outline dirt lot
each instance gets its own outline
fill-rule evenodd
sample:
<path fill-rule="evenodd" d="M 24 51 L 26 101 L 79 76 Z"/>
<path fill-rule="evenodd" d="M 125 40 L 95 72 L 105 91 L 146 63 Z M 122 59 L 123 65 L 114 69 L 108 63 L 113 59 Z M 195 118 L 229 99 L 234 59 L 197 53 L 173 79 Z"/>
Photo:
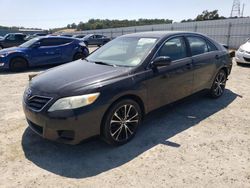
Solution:
<path fill-rule="evenodd" d="M 34 69 L 28 72 L 15 74 L 11 73 L 0 73 L 0 175 L 0 187 L 112 187 L 215 187 L 250 187 L 250 70 L 250 66 L 238 66 L 234 65 L 233 70 L 228 82 L 226 91 L 224 96 L 217 100 L 209 99 L 204 93 L 193 96 L 174 104 L 156 111 L 147 116 L 144 123 L 140 128 L 135 139 L 126 145 L 119 147 L 111 147 L 97 139 L 86 142 L 76 146 L 71 146 L 59 144 L 42 139 L 27 128 L 27 124 L 24 117 L 21 104 L 23 91 L 28 81 L 28 74 L 41 71 L 44 69 Z"/>

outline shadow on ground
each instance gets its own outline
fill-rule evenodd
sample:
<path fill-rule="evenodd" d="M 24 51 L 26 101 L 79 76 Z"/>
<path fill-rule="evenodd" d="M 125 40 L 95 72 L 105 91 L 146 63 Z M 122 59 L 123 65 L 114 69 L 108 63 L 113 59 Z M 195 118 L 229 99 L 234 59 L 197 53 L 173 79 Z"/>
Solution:
<path fill-rule="evenodd" d="M 179 102 L 165 107 L 150 113 L 146 118 L 143 124 L 138 131 L 136 137 L 127 144 L 119 147 L 112 147 L 103 142 L 98 139 L 94 139 L 84 143 L 75 146 L 59 144 L 42 139 L 27 128 L 23 134 L 22 143 L 23 148 L 26 158 L 38 166 L 53 173 L 66 177 L 75 178 L 83 178 L 93 176 L 125 164 L 139 155 L 153 147 L 159 144 L 163 144 L 167 147 L 181 147 L 180 144 L 167 141 L 172 137 L 191 127 L 196 125 L 201 121 L 214 114 L 226 107 L 235 100 L 238 95 L 229 90 L 226 90 L 224 96 L 216 100 L 211 99 L 202 93 L 194 95 Z"/>

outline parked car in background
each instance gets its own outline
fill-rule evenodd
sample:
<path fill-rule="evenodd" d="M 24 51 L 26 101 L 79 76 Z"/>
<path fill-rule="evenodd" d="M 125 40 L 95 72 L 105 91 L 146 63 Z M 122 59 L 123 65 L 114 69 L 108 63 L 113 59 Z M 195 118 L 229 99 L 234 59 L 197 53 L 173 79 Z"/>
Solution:
<path fill-rule="evenodd" d="M 72 37 L 74 35 L 68 34 L 61 34 L 60 36 L 68 37 Z"/>
<path fill-rule="evenodd" d="M 11 33 L 6 35 L 2 38 L 4 39 L 0 39 L 0 50 L 4 48 L 13 47 L 13 46 L 17 46 L 27 41 L 25 39 L 26 35 L 25 34 L 19 33 Z"/>
<path fill-rule="evenodd" d="M 235 60 L 237 63 L 238 64 L 250 64 L 250 38 L 246 41 L 247 42 L 240 46 L 240 47 L 236 52 Z"/>
<path fill-rule="evenodd" d="M 82 39 L 86 45 L 96 45 L 101 46 L 105 44 L 110 41 L 110 38 L 106 37 L 107 36 L 101 35 L 89 34 L 87 35 L 83 38 Z"/>
<path fill-rule="evenodd" d="M 73 35 L 73 38 L 83 38 L 87 35 L 83 34 L 76 34 L 78 35 Z"/>
<path fill-rule="evenodd" d="M 88 49 L 84 43 L 80 40 L 66 37 L 55 37 L 47 36 L 45 37 L 37 37 L 28 41 L 24 43 L 18 47 L 9 48 L 0 50 L 0 69 L 9 69 L 13 71 L 18 71 L 23 70 L 29 67 L 46 65 L 49 64 L 60 64 L 70 62 L 82 58 L 87 57 L 89 53 Z"/>
<path fill-rule="evenodd" d="M 29 125 L 32 130 L 45 138 L 71 144 L 77 144 L 82 140 L 100 134 L 108 143 L 116 145 L 124 144 L 133 138 L 144 117 L 148 112 L 202 90 L 207 89 L 213 98 L 218 98 L 223 95 L 227 79 L 232 67 L 232 59 L 228 51 L 221 45 L 212 39 L 201 34 L 190 32 L 146 32 L 121 36 L 104 45 L 88 56 L 85 60 L 81 60 L 49 70 L 33 78 L 25 91 L 23 99 L 23 108 Z"/>

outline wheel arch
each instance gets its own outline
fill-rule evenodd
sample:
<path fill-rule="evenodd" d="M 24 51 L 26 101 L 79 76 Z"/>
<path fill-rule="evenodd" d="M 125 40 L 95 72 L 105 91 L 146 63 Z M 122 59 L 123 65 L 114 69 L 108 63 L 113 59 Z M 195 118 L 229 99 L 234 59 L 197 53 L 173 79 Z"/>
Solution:
<path fill-rule="evenodd" d="M 23 59 L 24 61 L 25 59 L 25 63 L 26 61 L 28 68 L 30 66 L 29 63 L 28 59 L 24 57 L 21 55 L 17 55 L 12 57 L 9 59 L 9 69 L 11 67 L 11 63 L 14 59 L 19 58 Z"/>

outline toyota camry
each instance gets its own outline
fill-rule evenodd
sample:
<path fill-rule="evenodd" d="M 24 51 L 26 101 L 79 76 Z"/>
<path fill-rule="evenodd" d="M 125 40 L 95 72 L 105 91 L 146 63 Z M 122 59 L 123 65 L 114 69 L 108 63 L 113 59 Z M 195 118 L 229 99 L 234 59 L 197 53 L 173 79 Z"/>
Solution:
<path fill-rule="evenodd" d="M 125 144 L 134 137 L 145 115 L 153 110 L 202 90 L 207 90 L 214 99 L 223 96 L 227 79 L 232 67 L 232 58 L 224 47 L 212 39 L 201 34 L 190 32 L 145 32 L 126 35 L 114 39 L 91 54 L 86 58 L 48 70 L 33 78 L 24 92 L 23 107 L 29 127 L 35 132 L 41 136 L 48 139 L 70 144 L 76 144 L 90 137 L 99 135 L 107 142 L 113 145 Z"/>

